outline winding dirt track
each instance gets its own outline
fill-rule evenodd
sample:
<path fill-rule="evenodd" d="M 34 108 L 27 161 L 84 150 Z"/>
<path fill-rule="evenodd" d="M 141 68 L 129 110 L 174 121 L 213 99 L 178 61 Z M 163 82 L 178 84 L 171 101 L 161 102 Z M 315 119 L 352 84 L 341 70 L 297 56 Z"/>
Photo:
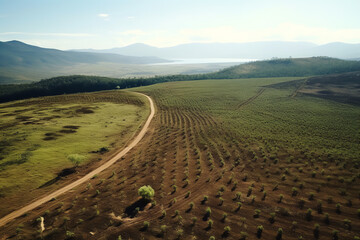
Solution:
<path fill-rule="evenodd" d="M 151 98 L 144 94 L 138 93 L 148 98 L 150 104 L 150 108 L 151 112 L 139 134 L 135 137 L 131 143 L 121 151 L 111 158 L 105 163 L 96 169 L 88 173 L 88 174 L 72 183 L 50 194 L 27 205 L 22 208 L 11 213 L 0 219 L 0 227 L 3 226 L 14 219 L 20 216 L 49 201 L 53 198 L 57 197 L 62 194 L 76 187 L 92 178 L 94 175 L 98 174 L 109 167 L 117 161 L 122 157 L 134 147 L 135 147 L 144 136 L 147 131 L 150 124 L 154 116 L 155 112 L 154 104 Z"/>

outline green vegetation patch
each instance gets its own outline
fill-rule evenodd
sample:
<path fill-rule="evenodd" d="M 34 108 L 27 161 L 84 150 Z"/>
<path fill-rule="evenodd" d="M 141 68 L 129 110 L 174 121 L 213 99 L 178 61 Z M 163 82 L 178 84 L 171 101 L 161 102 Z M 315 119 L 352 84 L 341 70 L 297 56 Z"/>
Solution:
<path fill-rule="evenodd" d="M 0 191 L 4 197 L 25 192 L 39 187 L 57 176 L 63 169 L 85 164 L 100 158 L 105 152 L 121 148 L 135 133 L 146 118 L 149 112 L 147 100 L 143 97 L 133 93 L 118 91 L 109 91 L 87 94 L 80 94 L 41 98 L 9 103 L 0 105 L 0 151 L 1 155 L 0 164 Z"/>

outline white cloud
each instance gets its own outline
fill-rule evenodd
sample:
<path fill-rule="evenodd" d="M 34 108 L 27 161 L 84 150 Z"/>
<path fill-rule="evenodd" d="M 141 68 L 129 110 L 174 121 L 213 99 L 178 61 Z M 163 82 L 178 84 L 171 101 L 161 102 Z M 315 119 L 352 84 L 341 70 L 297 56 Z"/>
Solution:
<path fill-rule="evenodd" d="M 98 14 L 99 17 L 104 18 L 108 18 L 109 16 L 110 15 L 105 13 L 102 13 Z"/>

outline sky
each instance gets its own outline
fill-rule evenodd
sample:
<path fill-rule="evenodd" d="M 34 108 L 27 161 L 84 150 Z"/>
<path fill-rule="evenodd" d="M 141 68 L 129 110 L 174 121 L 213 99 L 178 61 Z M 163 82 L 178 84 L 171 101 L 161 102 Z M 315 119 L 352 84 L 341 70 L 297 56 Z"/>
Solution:
<path fill-rule="evenodd" d="M 360 0 L 0 0 L 0 41 L 18 40 L 30 44 L 45 47 L 63 49 L 84 49 L 88 48 L 101 49 L 126 46 L 135 43 L 143 43 L 158 47 L 166 47 L 195 42 L 233 42 L 274 41 L 303 41 L 324 44 L 332 42 L 360 43 Z"/>

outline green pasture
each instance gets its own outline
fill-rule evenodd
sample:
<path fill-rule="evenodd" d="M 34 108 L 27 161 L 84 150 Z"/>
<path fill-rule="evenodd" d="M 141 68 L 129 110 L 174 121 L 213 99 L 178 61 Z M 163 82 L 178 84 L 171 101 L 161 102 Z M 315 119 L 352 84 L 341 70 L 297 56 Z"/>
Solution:
<path fill-rule="evenodd" d="M 62 169 L 75 166 L 69 161 L 68 156 L 72 154 L 81 154 L 84 158 L 82 165 L 101 158 L 100 148 L 111 151 L 122 147 L 135 133 L 146 118 L 149 112 L 147 100 L 143 97 L 132 93 L 119 92 L 119 96 L 124 95 L 133 95 L 143 101 L 144 105 L 124 104 L 126 103 L 96 100 L 97 96 L 93 95 L 94 101 L 87 103 L 82 101 L 78 102 L 61 101 L 61 97 L 56 97 L 57 101 L 44 102 L 17 106 L 14 102 L 0 105 L 0 125 L 1 129 L 0 142 L 0 194 L 5 196 L 34 189 L 57 176 Z M 115 91 L 103 92 L 104 96 L 110 93 L 114 95 Z"/>

